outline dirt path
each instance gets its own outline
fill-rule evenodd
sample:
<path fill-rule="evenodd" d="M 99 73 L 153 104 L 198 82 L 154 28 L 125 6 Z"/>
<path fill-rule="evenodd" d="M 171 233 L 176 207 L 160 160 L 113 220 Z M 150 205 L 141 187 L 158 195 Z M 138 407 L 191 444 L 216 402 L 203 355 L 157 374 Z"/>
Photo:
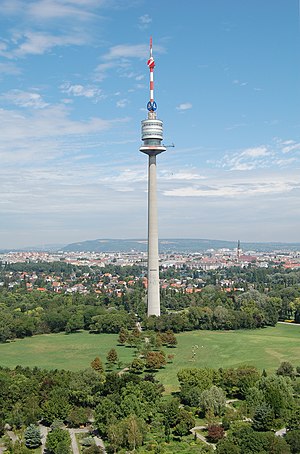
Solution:
<path fill-rule="evenodd" d="M 207 441 L 205 437 L 198 432 L 196 431 L 201 430 L 207 429 L 207 426 L 196 426 L 189 431 L 194 435 L 196 434 L 196 437 L 206 444 L 210 446 L 215 450 L 216 449 L 216 445 Z"/>
<path fill-rule="evenodd" d="M 66 429 L 70 432 L 71 443 L 73 454 L 80 454 L 80 450 L 78 446 L 78 445 L 75 433 L 76 434 L 80 433 L 84 433 L 88 434 L 90 429 L 86 428 L 82 428 L 84 429 Z M 103 451 L 104 454 L 106 454 L 106 452 L 104 444 L 102 439 L 96 436 L 93 437 L 94 440 L 96 445 L 100 447 Z"/>
<path fill-rule="evenodd" d="M 49 432 L 49 428 L 43 425 L 39 424 L 39 427 L 41 435 L 41 450 L 42 454 L 44 453 L 45 449 L 46 442 L 48 433 Z"/>

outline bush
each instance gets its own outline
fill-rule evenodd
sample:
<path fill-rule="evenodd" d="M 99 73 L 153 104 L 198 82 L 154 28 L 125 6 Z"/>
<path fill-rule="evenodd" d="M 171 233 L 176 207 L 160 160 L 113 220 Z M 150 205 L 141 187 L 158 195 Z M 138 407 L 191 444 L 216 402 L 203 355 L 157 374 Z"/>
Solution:
<path fill-rule="evenodd" d="M 24 437 L 25 439 L 25 444 L 27 448 L 33 449 L 38 447 L 41 443 L 41 438 L 40 431 L 38 427 L 32 424 L 25 429 Z"/>
<path fill-rule="evenodd" d="M 217 442 L 224 437 L 224 429 L 222 426 L 215 424 L 213 424 L 208 426 L 208 432 L 207 439 L 212 442 L 214 443 Z"/>

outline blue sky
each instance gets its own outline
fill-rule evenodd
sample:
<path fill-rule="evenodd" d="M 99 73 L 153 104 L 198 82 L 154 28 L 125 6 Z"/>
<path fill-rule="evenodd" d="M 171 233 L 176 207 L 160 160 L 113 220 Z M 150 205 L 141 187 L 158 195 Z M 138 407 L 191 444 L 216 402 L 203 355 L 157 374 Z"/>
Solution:
<path fill-rule="evenodd" d="M 299 169 L 300 158 L 299 63 L 300 28 L 298 0 L 190 0 L 185 2 L 174 0 L 0 0 L 1 13 L 0 22 L 0 115 L 1 123 L 0 146 L 0 247 L 7 248 L 101 238 L 147 238 L 147 157 L 140 152 L 140 121 L 147 117 L 146 106 L 149 96 L 149 75 L 146 63 L 149 55 L 149 37 L 153 36 L 153 52 L 156 63 L 154 78 L 158 117 L 164 121 L 164 144 L 176 144 L 158 157 L 159 237 L 164 238 L 202 238 L 250 241 L 300 241 L 300 192 Z"/>

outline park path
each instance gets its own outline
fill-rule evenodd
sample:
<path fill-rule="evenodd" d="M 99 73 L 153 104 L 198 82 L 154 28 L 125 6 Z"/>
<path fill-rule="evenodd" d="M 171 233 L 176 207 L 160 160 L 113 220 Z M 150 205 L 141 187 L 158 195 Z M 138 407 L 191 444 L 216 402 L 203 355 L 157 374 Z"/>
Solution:
<path fill-rule="evenodd" d="M 207 426 L 196 426 L 189 431 L 194 435 L 196 435 L 196 437 L 206 444 L 210 446 L 215 450 L 216 450 L 216 445 L 212 443 L 210 443 L 206 440 L 205 436 L 202 435 L 198 432 L 196 431 L 201 430 L 207 429 Z"/>
<path fill-rule="evenodd" d="M 285 428 L 283 428 L 275 432 L 275 435 L 278 436 L 282 437 L 287 433 L 287 429 Z"/>
<path fill-rule="evenodd" d="M 283 324 L 293 326 L 299 326 L 300 328 L 300 324 L 299 323 L 287 322 L 279 321 L 276 323 L 281 324 Z"/>
<path fill-rule="evenodd" d="M 69 432 L 71 440 L 71 443 L 73 454 L 80 454 L 80 450 L 76 439 L 76 434 L 81 433 L 89 433 L 89 429 L 87 428 L 81 428 L 83 429 L 77 428 L 79 429 L 67 429 Z M 100 447 L 103 451 L 103 454 L 107 454 L 106 453 L 105 447 L 103 441 L 100 437 L 94 436 L 93 438 L 95 442 L 96 445 Z"/>
<path fill-rule="evenodd" d="M 42 454 L 45 452 L 45 447 L 48 434 L 49 430 L 49 428 L 41 424 L 39 424 L 39 427 L 41 435 L 41 450 Z"/>
<path fill-rule="evenodd" d="M 78 433 L 88 433 L 90 432 L 89 428 L 82 428 L 67 429 L 70 435 L 71 443 L 72 450 L 73 454 L 80 454 L 80 450 L 77 442 L 76 435 Z M 41 450 L 42 454 L 45 452 L 46 441 L 50 428 L 47 427 L 39 423 L 39 427 L 41 435 Z M 106 452 L 103 440 L 99 437 L 95 436 L 93 438 L 96 445 L 101 448 L 104 454 L 106 454 Z M 14 442 L 18 440 L 18 436 L 16 435 L 14 431 L 8 430 L 7 429 L 6 433 L 10 438 Z M 6 448 L 0 445 L 0 454 L 5 453 Z"/>

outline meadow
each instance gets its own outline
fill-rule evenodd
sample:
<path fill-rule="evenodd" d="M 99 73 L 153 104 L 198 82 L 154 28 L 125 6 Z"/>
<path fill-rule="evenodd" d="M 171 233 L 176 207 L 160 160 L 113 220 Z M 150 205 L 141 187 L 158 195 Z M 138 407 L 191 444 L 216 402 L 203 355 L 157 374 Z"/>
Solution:
<path fill-rule="evenodd" d="M 178 342 L 177 348 L 165 348 L 166 353 L 175 355 L 173 361 L 157 373 L 157 377 L 164 385 L 167 392 L 175 391 L 178 387 L 176 375 L 179 369 L 187 367 L 207 367 L 218 368 L 235 367 L 246 364 L 255 366 L 260 370 L 266 369 L 267 372 L 274 372 L 282 361 L 289 361 L 295 366 L 300 366 L 300 325 L 294 325 L 276 324 L 278 326 L 255 330 L 223 331 L 194 331 L 181 333 L 176 335 Z M 111 348 L 116 348 L 119 359 L 124 367 L 131 362 L 134 354 L 134 349 L 117 345 L 118 335 L 110 334 L 91 334 L 85 331 L 67 335 L 63 333 L 40 335 L 22 339 L 0 345 L 0 366 L 13 368 L 17 365 L 50 369 L 56 369 L 81 370 L 88 367 L 93 359 L 98 356 L 105 362 L 106 355 Z"/>

